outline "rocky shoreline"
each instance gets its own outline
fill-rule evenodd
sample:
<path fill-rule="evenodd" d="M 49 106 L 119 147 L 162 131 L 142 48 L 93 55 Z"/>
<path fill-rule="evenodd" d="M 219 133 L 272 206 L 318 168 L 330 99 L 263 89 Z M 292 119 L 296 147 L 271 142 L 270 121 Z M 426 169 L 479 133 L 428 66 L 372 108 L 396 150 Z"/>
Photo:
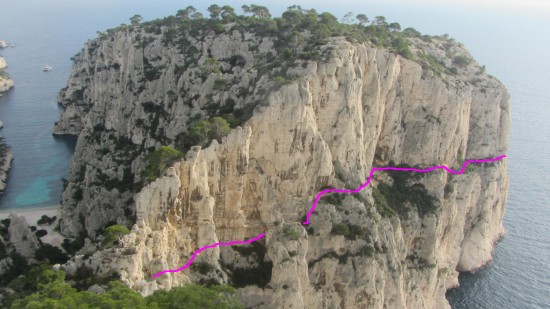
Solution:
<path fill-rule="evenodd" d="M 14 157 L 12 151 L 8 148 L 6 152 L 6 156 L 2 159 L 3 161 L 0 167 L 0 194 L 4 194 L 3 193 L 6 187 L 6 183 L 8 174 L 8 172 L 11 166 L 11 162 L 13 161 Z"/>
<path fill-rule="evenodd" d="M 7 64 L 5 60 L 1 55 L 0 58 L 0 96 L 1 96 L 3 92 L 7 92 L 10 89 L 14 87 L 14 82 L 12 79 L 11 80 L 7 74 L 2 74 L 3 71 L 4 73 L 4 69 L 7 68 Z"/>
<path fill-rule="evenodd" d="M 3 143 L 2 147 L 5 147 L 5 152 L 0 159 L 0 194 L 2 194 L 5 189 L 8 172 L 11 166 L 11 162 L 15 159 L 11 150 L 8 146 Z M 0 58 L 0 98 L 3 92 L 5 92 L 14 87 L 14 83 L 5 72 L 5 68 L 7 68 L 7 63 L 1 55 Z M 0 120 L 0 129 L 2 129 L 4 124 Z"/>

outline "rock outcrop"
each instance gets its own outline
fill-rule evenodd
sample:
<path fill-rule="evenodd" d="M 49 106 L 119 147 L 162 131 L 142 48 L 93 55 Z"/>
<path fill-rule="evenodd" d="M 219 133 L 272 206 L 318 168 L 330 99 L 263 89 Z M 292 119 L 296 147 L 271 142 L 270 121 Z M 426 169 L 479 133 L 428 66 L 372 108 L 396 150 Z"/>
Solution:
<path fill-rule="evenodd" d="M 3 57 L 0 56 L 0 94 L 7 91 L 13 87 L 14 87 L 14 81 L 9 78 L 5 72 L 6 67 L 7 69 L 7 64 Z"/>
<path fill-rule="evenodd" d="M 26 258 L 33 258 L 36 250 L 40 245 L 35 235 L 31 230 L 24 216 L 19 216 L 13 212 L 9 217 L 11 223 L 10 224 L 8 229 L 9 233 L 9 242 L 15 247 L 15 251 L 21 255 Z"/>
<path fill-rule="evenodd" d="M 450 175 L 441 170 L 421 175 L 376 173 L 372 184 L 357 195 L 332 196 L 322 200 L 307 226 L 300 225 L 317 192 L 328 186 L 355 188 L 365 182 L 372 167 L 403 164 L 421 167 L 444 164 L 457 169 L 467 159 L 495 157 L 506 152 L 510 122 L 509 96 L 500 82 L 484 73 L 459 43 L 434 38 L 430 43 L 410 37 L 412 52 L 437 59 L 442 67 L 453 67 L 454 73 L 439 71 L 371 44 L 353 42 L 337 37 L 317 47 L 320 58 L 295 61 L 278 80 L 262 70 L 279 56 L 276 39 L 227 28 L 220 35 L 205 31 L 199 39 L 189 36 L 178 46 L 165 42 L 167 28 L 159 28 L 160 35 L 131 27 L 89 42 L 77 57 L 68 87 L 58 97 L 64 111 L 54 129 L 55 134 L 74 134 L 79 136 L 68 185 L 63 195 L 61 228 L 66 235 L 96 237 L 104 226 L 115 223 L 133 225 L 132 231 L 113 248 L 100 249 L 88 258 L 79 256 L 65 266 L 69 273 L 84 265 L 104 275 L 115 269 L 129 286 L 145 294 L 192 282 L 218 282 L 235 284 L 245 305 L 252 308 L 446 308 L 445 290 L 458 284 L 458 270 L 471 271 L 490 261 L 493 244 L 503 233 L 502 220 L 506 203 L 508 184 L 506 161 L 472 166 L 462 175 Z M 215 140 L 207 147 L 193 147 L 160 178 L 141 189 L 139 172 L 144 169 L 147 150 L 164 145 L 177 145 L 195 121 L 230 112 L 248 113 L 248 119 L 221 140 Z M 174 269 L 186 264 L 195 249 L 214 243 L 254 237 L 264 231 L 267 236 L 253 247 L 218 247 L 201 253 L 190 269 L 152 279 L 152 275 L 164 269 Z M 470 59 L 468 64 L 458 65 L 446 55 L 460 55 Z M 405 197 L 399 187 L 415 196 Z"/>

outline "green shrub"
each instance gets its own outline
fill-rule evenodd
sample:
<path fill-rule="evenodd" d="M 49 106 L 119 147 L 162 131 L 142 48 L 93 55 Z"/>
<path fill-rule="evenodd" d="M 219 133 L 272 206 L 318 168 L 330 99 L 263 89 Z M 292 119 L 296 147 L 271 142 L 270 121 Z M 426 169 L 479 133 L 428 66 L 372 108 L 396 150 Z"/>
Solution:
<path fill-rule="evenodd" d="M 2 276 L 0 276 L 0 286 L 4 286 L 12 280 L 21 274 L 26 270 L 28 266 L 28 262 L 26 258 L 16 252 L 11 252 L 9 255 L 12 261 L 12 266 L 5 270 Z"/>
<path fill-rule="evenodd" d="M 212 58 L 208 58 L 203 64 L 201 68 L 201 75 L 203 79 L 207 79 L 208 75 L 213 73 L 216 74 L 220 74 L 221 72 L 221 63 L 216 59 Z"/>
<path fill-rule="evenodd" d="M 345 198 L 345 194 L 341 193 L 334 192 L 330 192 L 323 195 L 320 200 L 321 201 L 325 203 L 328 203 L 333 205 L 342 206 L 342 203 Z M 332 189 L 332 187 L 325 187 L 321 188 L 321 191 L 327 189 Z"/>
<path fill-rule="evenodd" d="M 438 270 L 438 277 L 441 277 L 448 273 L 448 269 L 449 268 L 445 267 Z"/>
<path fill-rule="evenodd" d="M 451 183 L 447 183 L 444 188 L 444 195 L 447 196 L 450 194 L 452 194 L 454 191 L 454 184 Z"/>
<path fill-rule="evenodd" d="M 452 69 L 454 68 L 448 69 L 445 65 L 446 64 L 442 62 L 433 56 L 424 52 L 425 51 L 419 51 L 417 54 L 417 58 L 421 65 L 423 69 L 429 70 L 433 71 L 436 75 L 441 76 L 441 74 L 447 74 L 451 73 L 455 74 Z M 456 68 L 453 70 L 456 71 Z"/>
<path fill-rule="evenodd" d="M 395 211 L 389 207 L 388 203 L 384 194 L 383 194 L 381 189 L 383 189 L 385 184 L 381 183 L 382 184 L 379 184 L 377 188 L 373 190 L 372 194 L 375 202 L 375 205 L 378 211 L 381 215 L 385 217 L 389 217 L 395 215 Z"/>
<path fill-rule="evenodd" d="M 266 260 L 267 247 L 260 242 L 255 242 L 250 245 L 244 246 L 231 246 L 231 249 L 238 252 L 242 256 L 247 258 L 248 261 L 253 260 L 256 266 L 244 268 L 245 267 L 233 267 L 233 265 L 227 265 L 221 264 L 224 268 L 229 270 L 230 280 L 231 285 L 237 288 L 240 288 L 251 285 L 255 285 L 264 289 L 271 280 L 273 265 L 272 261 Z"/>
<path fill-rule="evenodd" d="M 283 232 L 286 237 L 291 240 L 298 240 L 300 237 L 300 235 L 298 231 L 291 227 L 286 227 Z"/>
<path fill-rule="evenodd" d="M 62 246 L 68 254 L 73 255 L 84 246 L 85 241 L 85 234 L 80 234 L 78 237 L 71 241 L 70 239 L 64 239 Z"/>
<path fill-rule="evenodd" d="M 7 253 L 6 247 L 3 241 L 0 241 L 0 260 L 3 259 L 8 256 Z"/>
<path fill-rule="evenodd" d="M 146 168 L 143 170 L 141 175 L 149 182 L 151 182 L 162 176 L 166 169 L 176 161 L 180 159 L 183 156 L 181 152 L 169 146 L 163 146 L 155 151 L 147 155 L 145 159 L 147 163 Z"/>
<path fill-rule="evenodd" d="M 244 308 L 238 301 L 234 288 L 224 285 L 217 285 L 207 288 L 193 284 L 180 287 L 173 288 L 169 291 L 161 290 L 156 291 L 154 294 L 146 298 L 147 305 L 152 307 L 157 306 L 160 308 L 221 308 L 219 309 L 230 308 Z"/>
<path fill-rule="evenodd" d="M 346 236 L 349 236 L 350 234 L 350 229 L 348 225 L 344 223 L 338 223 L 334 225 L 333 224 L 332 233 L 334 234 Z"/>
<path fill-rule="evenodd" d="M 223 91 L 227 90 L 228 86 L 229 86 L 229 82 L 227 80 L 219 78 L 220 79 L 216 79 L 213 85 L 213 89 L 219 91 Z"/>
<path fill-rule="evenodd" d="M 143 58 L 143 67 L 144 71 L 143 72 L 144 76 L 147 81 L 153 81 L 159 79 L 162 75 L 162 73 L 165 68 L 166 67 L 162 66 L 156 67 L 151 64 L 147 58 Z"/>
<path fill-rule="evenodd" d="M 42 229 L 35 232 L 36 237 L 40 238 L 48 234 L 47 230 Z"/>
<path fill-rule="evenodd" d="M 391 44 L 392 50 L 403 57 L 407 59 L 413 59 L 414 57 L 411 51 L 410 52 L 409 44 L 408 40 L 405 39 L 399 36 L 398 36 L 393 39 Z"/>
<path fill-rule="evenodd" d="M 283 76 L 276 76 L 274 79 L 276 89 L 288 84 L 291 83 L 291 80 Z"/>
<path fill-rule="evenodd" d="M 41 225 L 45 224 L 49 225 L 53 223 L 57 218 L 56 216 L 50 217 L 46 215 L 42 215 L 40 219 L 37 222 L 37 224 Z"/>
<path fill-rule="evenodd" d="M 240 124 L 239 119 L 236 118 L 234 114 L 228 113 L 230 114 L 225 114 L 221 116 L 229 123 L 230 128 L 234 128 L 238 126 Z"/>
<path fill-rule="evenodd" d="M 43 273 L 47 273 L 46 277 L 52 277 L 47 280 L 40 281 L 34 293 L 23 298 L 14 301 L 11 308 L 148 308 L 146 301 L 139 293 L 135 292 L 119 281 L 113 281 L 109 283 L 106 292 L 102 294 L 96 294 L 91 292 L 85 291 L 80 292 L 64 280 L 64 272 L 60 271 L 47 270 Z M 155 308 L 168 308 L 159 306 Z"/>
<path fill-rule="evenodd" d="M 11 222 L 10 218 L 7 218 L 3 220 L 0 220 L 0 237 L 1 237 L 7 240 L 10 236 L 8 230 L 8 229 L 10 226 L 10 222 Z"/>
<path fill-rule="evenodd" d="M 359 239 L 363 239 L 368 241 L 366 242 L 370 242 L 370 237 L 369 233 L 366 229 L 359 225 L 347 224 L 349 228 L 350 233 L 349 234 L 346 238 L 352 240 Z"/>
<path fill-rule="evenodd" d="M 458 55 L 453 58 L 453 64 L 463 67 L 468 65 L 469 63 L 470 65 L 471 60 L 467 57 L 463 55 Z"/>
<path fill-rule="evenodd" d="M 185 150 L 195 145 L 198 145 L 204 147 L 206 146 L 214 139 L 221 141 L 221 139 L 230 133 L 231 128 L 227 120 L 221 117 L 213 117 L 212 119 L 199 121 L 192 126 L 187 134 L 180 137 L 177 145 Z"/>
<path fill-rule="evenodd" d="M 193 270 L 197 271 L 202 274 L 205 275 L 207 275 L 210 271 L 214 269 L 213 266 L 208 263 L 202 262 L 195 262 L 197 263 L 193 263 L 192 266 Z"/>
<path fill-rule="evenodd" d="M 105 237 L 102 243 L 103 247 L 107 247 L 111 246 L 121 238 L 121 237 L 130 233 L 129 229 L 125 226 L 121 225 L 113 225 L 107 228 L 106 228 L 103 234 L 104 238 Z"/>
<path fill-rule="evenodd" d="M 372 257 L 374 254 L 375 250 L 373 246 L 369 244 L 362 246 L 359 250 L 357 254 L 361 256 Z"/>
<path fill-rule="evenodd" d="M 396 213 L 403 217 L 411 210 L 411 206 L 418 211 L 419 216 L 422 217 L 430 213 L 434 213 L 439 206 L 437 199 L 430 195 L 424 186 L 419 183 L 408 183 L 412 180 L 418 179 L 421 175 L 417 173 L 398 171 L 388 171 L 389 176 L 393 178 L 393 185 L 391 186 L 385 183 L 380 183 L 377 188 L 373 191 L 373 196 L 380 213 L 384 216 L 392 215 Z M 399 167 L 410 167 L 403 165 L 399 165 Z"/>
<path fill-rule="evenodd" d="M 43 261 L 47 259 L 50 264 L 63 264 L 68 261 L 69 257 L 58 248 L 54 246 L 48 244 L 44 244 L 39 248 L 35 252 L 35 256 L 38 261 Z"/>

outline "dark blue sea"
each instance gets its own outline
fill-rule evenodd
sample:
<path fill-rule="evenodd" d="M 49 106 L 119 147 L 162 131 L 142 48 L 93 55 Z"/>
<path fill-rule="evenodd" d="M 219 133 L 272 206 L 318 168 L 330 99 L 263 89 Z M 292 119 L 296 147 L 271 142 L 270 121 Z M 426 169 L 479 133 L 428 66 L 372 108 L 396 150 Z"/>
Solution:
<path fill-rule="evenodd" d="M 550 12 L 542 10 L 524 11 L 520 9 L 508 10 L 495 7 L 477 7 L 469 1 L 470 5 L 429 6 L 398 0 L 384 4 L 370 4 L 366 1 L 342 0 L 328 4 L 316 4 L 306 1 L 278 2 L 256 1 L 257 4 L 268 6 L 274 14 L 279 14 L 289 5 L 302 3 L 303 8 L 315 7 L 318 11 L 329 11 L 340 17 L 347 12 L 364 13 L 371 17 L 383 15 L 390 21 L 399 21 L 403 28 L 411 26 L 426 34 L 449 34 L 466 45 L 474 57 L 507 86 L 511 94 L 513 124 L 508 155 L 511 184 L 504 223 L 507 233 L 495 249 L 493 262 L 474 274 L 462 274 L 460 278 L 461 287 L 447 293 L 453 308 L 550 308 L 550 177 L 547 170 L 550 165 Z M 53 124 L 58 118 L 59 112 L 56 101 L 57 92 L 66 84 L 71 68 L 70 57 L 77 53 L 88 39 L 95 37 L 97 31 L 127 23 L 130 16 L 140 14 L 147 20 L 172 14 L 188 5 L 204 10 L 208 4 L 196 1 L 118 1 L 21 0 L 2 2 L 0 13 L 0 37 L 17 47 L 0 50 L 9 65 L 9 71 L 17 86 L 0 100 L 0 119 L 5 126 L 0 133 L 12 147 L 16 158 L 9 176 L 7 189 L 0 199 L 0 210 L 47 207 L 59 204 L 62 177 L 66 177 L 75 141 L 67 138 L 54 138 L 51 134 Z M 48 73 L 41 70 L 46 59 L 54 69 Z M 228 1 L 230 5 L 239 8 L 242 3 Z"/>

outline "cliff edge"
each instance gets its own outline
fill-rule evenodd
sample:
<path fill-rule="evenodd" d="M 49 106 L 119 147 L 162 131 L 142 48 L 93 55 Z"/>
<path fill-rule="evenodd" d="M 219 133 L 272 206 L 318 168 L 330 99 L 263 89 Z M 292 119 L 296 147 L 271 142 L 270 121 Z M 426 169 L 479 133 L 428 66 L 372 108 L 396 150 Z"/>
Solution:
<path fill-rule="evenodd" d="M 443 164 L 456 169 L 467 159 L 483 159 L 506 153 L 510 123 L 509 95 L 503 85 L 475 62 L 461 44 L 449 38 L 423 36 L 412 29 L 399 30 L 384 23 L 345 25 L 314 11 L 289 9 L 281 18 L 250 16 L 204 19 L 181 16 L 109 30 L 87 44 L 76 57 L 68 85 L 60 92 L 59 101 L 64 110 L 53 133 L 79 135 L 70 175 L 62 200 L 60 231 L 70 236 L 90 239 L 81 254 L 65 265 L 67 273 L 86 266 L 101 275 L 116 271 L 124 282 L 144 295 L 191 282 L 233 284 L 246 307 L 291 308 L 446 308 L 445 290 L 458 284 L 458 271 L 472 271 L 490 261 L 493 244 L 504 232 L 502 224 L 508 189 L 507 161 L 470 166 L 463 175 L 452 175 L 440 170 L 420 175 L 385 172 L 375 173 L 373 183 L 358 195 L 332 195 L 321 200 L 307 227 L 301 223 L 316 194 L 325 187 L 355 188 L 364 182 L 374 166 L 426 167 Z M 200 253 L 190 269 L 152 279 L 154 273 L 186 264 L 195 249 L 220 241 L 251 238 L 265 231 L 266 238 L 249 247 L 220 247 Z M 156 179 L 147 177 L 154 155 L 162 146 L 171 146 L 184 154 Z M 111 248 L 100 245 L 104 228 L 114 224 L 128 225 L 132 231 Z"/>

